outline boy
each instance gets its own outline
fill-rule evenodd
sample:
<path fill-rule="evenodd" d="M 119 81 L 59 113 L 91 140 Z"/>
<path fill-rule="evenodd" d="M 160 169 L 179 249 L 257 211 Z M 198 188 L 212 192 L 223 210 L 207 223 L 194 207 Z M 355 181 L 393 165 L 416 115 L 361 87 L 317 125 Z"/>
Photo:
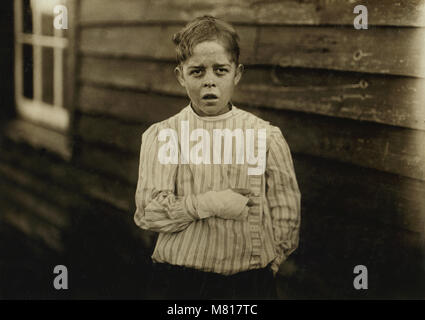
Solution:
<path fill-rule="evenodd" d="M 239 62 L 238 36 L 232 26 L 211 16 L 203 16 L 192 21 L 172 38 L 176 46 L 178 65 L 175 70 L 178 81 L 185 88 L 191 103 L 175 116 L 153 125 L 143 133 L 136 199 L 135 223 L 143 229 L 157 231 L 159 235 L 152 257 L 154 270 L 149 293 L 156 298 L 236 299 L 245 298 L 271 299 L 276 297 L 274 277 L 280 265 L 298 246 L 300 218 L 300 195 L 295 175 L 290 151 L 280 129 L 257 117 L 234 106 L 231 101 L 234 88 L 241 78 L 243 67 Z"/>

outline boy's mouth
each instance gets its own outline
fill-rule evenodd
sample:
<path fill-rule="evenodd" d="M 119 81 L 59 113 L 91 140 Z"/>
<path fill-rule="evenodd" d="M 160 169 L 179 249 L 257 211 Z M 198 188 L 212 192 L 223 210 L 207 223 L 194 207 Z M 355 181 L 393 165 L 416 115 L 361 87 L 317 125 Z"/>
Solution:
<path fill-rule="evenodd" d="M 214 94 L 206 94 L 202 96 L 202 99 L 205 100 L 215 100 L 219 98 Z"/>

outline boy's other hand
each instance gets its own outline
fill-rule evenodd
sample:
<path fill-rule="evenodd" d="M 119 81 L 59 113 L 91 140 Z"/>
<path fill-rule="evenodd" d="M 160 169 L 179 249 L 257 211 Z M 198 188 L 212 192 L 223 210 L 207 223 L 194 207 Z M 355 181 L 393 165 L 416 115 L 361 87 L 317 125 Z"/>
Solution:
<path fill-rule="evenodd" d="M 234 192 L 235 192 L 247 197 L 250 195 L 251 191 L 249 189 L 239 188 L 234 188 L 230 189 Z M 254 204 L 252 200 L 250 198 L 248 202 L 246 205 L 249 207 L 253 206 Z"/>
<path fill-rule="evenodd" d="M 249 211 L 249 207 L 253 205 L 253 201 L 247 197 L 251 192 L 247 189 L 228 189 L 220 191 L 209 191 L 205 193 L 197 195 L 198 204 L 197 206 L 198 214 L 201 219 L 213 216 L 224 219 L 239 220 L 243 220 L 247 218 Z"/>
<path fill-rule="evenodd" d="M 220 209 L 216 216 L 224 219 L 243 220 L 247 218 L 249 209 L 248 206 L 250 199 L 244 195 L 248 195 L 250 191 L 246 189 L 227 189 L 222 191 L 217 192 L 217 197 L 221 205 Z"/>
<path fill-rule="evenodd" d="M 235 192 L 245 196 L 250 194 L 250 190 L 245 188 L 232 188 L 231 190 Z"/>

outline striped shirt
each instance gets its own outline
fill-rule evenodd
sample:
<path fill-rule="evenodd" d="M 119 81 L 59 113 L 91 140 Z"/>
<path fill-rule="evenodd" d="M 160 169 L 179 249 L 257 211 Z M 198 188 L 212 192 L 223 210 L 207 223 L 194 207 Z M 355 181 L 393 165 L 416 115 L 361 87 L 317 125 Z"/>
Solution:
<path fill-rule="evenodd" d="M 143 133 L 140 157 L 139 174 L 135 198 L 136 202 L 135 222 L 140 228 L 160 233 L 152 256 L 153 261 L 192 268 L 203 271 L 229 275 L 252 269 L 264 268 L 271 262 L 273 271 L 277 272 L 280 264 L 298 247 L 300 219 L 300 194 L 289 148 L 279 128 L 274 126 L 250 113 L 233 106 L 229 112 L 218 116 L 208 117 L 199 117 L 189 105 L 179 113 L 168 119 L 153 125 Z M 205 160 L 197 164 L 184 158 L 183 145 L 188 146 L 188 142 L 184 141 L 182 124 L 188 124 L 190 133 L 195 129 L 205 129 L 210 135 L 204 135 L 201 141 L 214 136 L 213 129 L 242 129 L 242 132 L 254 131 L 256 144 L 252 149 L 257 156 L 261 142 L 258 138 L 258 129 L 266 129 L 266 167 L 264 173 L 259 175 L 247 175 L 248 168 L 253 167 L 252 162 L 236 163 L 235 159 L 244 149 L 236 143 L 232 144 L 232 163 L 213 161 L 214 142 L 209 144 L 210 150 L 206 150 L 207 144 L 203 141 L 203 148 L 199 148 L 200 140 L 190 141 L 191 157 L 201 151 L 204 156 L 211 155 L 211 161 Z M 249 208 L 248 217 L 244 220 L 223 219 L 216 216 L 204 217 L 197 212 L 197 196 L 211 190 L 220 191 L 231 188 L 245 188 L 251 191 L 250 198 L 255 204 Z M 168 151 L 180 161 L 165 163 L 159 160 L 159 155 L 166 141 L 159 138 L 164 129 L 173 129 L 181 139 L 177 142 L 179 147 Z M 248 153 L 248 147 L 244 150 Z"/>

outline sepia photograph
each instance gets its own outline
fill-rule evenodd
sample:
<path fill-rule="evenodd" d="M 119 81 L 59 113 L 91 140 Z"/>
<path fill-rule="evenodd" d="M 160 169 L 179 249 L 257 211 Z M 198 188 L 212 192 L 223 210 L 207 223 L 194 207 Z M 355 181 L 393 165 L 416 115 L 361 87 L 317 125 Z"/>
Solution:
<path fill-rule="evenodd" d="M 0 98 L 0 300 L 171 300 L 164 312 L 172 316 L 255 315 L 261 318 L 260 300 L 425 300 L 425 0 L 19 0 L 5 0 L 0 11 Z M 203 309 L 191 305 L 189 300 L 230 302 Z M 248 304 L 231 304 L 237 300 Z"/>

